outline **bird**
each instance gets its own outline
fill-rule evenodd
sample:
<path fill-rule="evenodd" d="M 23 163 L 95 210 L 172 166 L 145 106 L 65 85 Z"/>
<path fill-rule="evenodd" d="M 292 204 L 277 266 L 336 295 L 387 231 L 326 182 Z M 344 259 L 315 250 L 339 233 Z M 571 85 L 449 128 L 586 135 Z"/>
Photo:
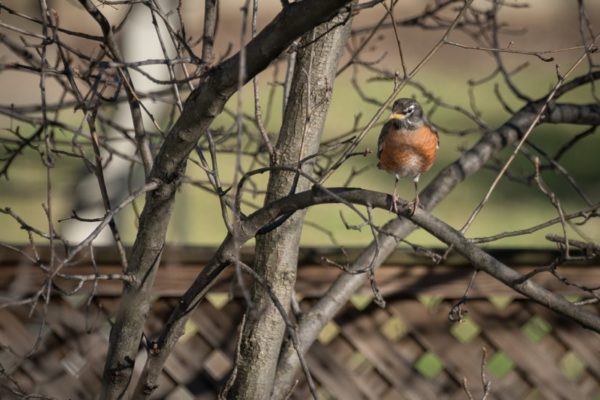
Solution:
<path fill-rule="evenodd" d="M 436 158 L 439 145 L 439 135 L 435 128 L 430 125 L 423 113 L 423 109 L 416 100 L 409 98 L 400 98 L 393 103 L 391 115 L 383 126 L 378 139 L 378 168 L 395 175 L 395 182 L 391 210 L 398 214 L 398 203 L 397 187 L 399 179 L 406 177 L 413 179 L 415 190 L 415 197 L 412 203 L 411 215 L 415 212 L 419 205 L 418 184 L 420 176 L 431 168 Z"/>

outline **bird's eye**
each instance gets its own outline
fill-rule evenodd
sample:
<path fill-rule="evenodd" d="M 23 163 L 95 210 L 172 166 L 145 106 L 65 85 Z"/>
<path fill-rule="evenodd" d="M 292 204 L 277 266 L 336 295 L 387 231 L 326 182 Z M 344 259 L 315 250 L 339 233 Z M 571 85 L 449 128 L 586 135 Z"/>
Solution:
<path fill-rule="evenodd" d="M 406 114 L 412 114 L 415 110 L 415 106 L 416 105 L 413 104 L 409 105 L 406 109 Z"/>

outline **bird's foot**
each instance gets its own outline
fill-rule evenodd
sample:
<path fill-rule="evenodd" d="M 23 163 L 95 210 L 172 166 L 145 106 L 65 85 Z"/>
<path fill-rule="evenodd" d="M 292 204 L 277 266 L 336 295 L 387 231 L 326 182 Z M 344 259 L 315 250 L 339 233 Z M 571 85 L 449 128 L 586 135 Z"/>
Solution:
<path fill-rule="evenodd" d="M 417 196 L 414 200 L 407 204 L 407 209 L 409 209 L 410 213 L 411 216 L 415 214 L 416 209 L 420 206 L 420 202 L 418 197 Z"/>
<path fill-rule="evenodd" d="M 390 209 L 390 211 L 395 212 L 393 213 L 398 214 L 399 211 L 398 206 L 399 202 L 399 198 L 397 194 L 395 192 L 392 196 L 392 203 Z"/>

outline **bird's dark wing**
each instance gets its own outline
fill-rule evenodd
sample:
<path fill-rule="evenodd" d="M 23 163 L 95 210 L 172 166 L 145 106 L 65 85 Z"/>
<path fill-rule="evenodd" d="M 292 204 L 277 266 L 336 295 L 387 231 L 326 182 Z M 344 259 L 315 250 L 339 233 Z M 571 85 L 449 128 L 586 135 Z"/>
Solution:
<path fill-rule="evenodd" d="M 427 126 L 436 137 L 437 141 L 437 148 L 441 147 L 440 146 L 440 141 L 439 134 L 437 130 L 434 126 L 429 123 L 429 121 L 425 120 L 425 122 Z"/>
<path fill-rule="evenodd" d="M 379 159 L 381 158 L 381 154 L 383 150 L 385 139 L 385 138 L 389 132 L 389 128 L 390 128 L 386 123 L 382 128 L 378 139 L 377 154 L 377 158 Z"/>
<path fill-rule="evenodd" d="M 381 153 L 383 149 L 386 136 L 396 129 L 398 129 L 397 124 L 395 120 L 388 120 L 383 126 L 378 139 L 378 145 L 377 154 L 378 160 L 381 156 Z"/>

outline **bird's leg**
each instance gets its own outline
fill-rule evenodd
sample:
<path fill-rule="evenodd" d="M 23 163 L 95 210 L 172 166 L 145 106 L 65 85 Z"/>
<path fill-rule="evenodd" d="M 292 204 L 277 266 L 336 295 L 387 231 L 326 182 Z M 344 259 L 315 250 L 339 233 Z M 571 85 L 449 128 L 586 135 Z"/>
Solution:
<path fill-rule="evenodd" d="M 394 189 L 392 197 L 392 205 L 390 211 L 392 211 L 397 214 L 398 212 L 398 203 L 397 186 L 399 181 L 399 177 L 396 173 L 395 176 L 395 180 Z"/>
<path fill-rule="evenodd" d="M 414 185 L 415 189 L 415 197 L 412 203 L 412 206 L 411 215 L 415 215 L 414 214 L 420 203 L 419 199 L 418 190 L 418 184 L 420 176 L 421 175 L 417 175 L 413 180 Z"/>

